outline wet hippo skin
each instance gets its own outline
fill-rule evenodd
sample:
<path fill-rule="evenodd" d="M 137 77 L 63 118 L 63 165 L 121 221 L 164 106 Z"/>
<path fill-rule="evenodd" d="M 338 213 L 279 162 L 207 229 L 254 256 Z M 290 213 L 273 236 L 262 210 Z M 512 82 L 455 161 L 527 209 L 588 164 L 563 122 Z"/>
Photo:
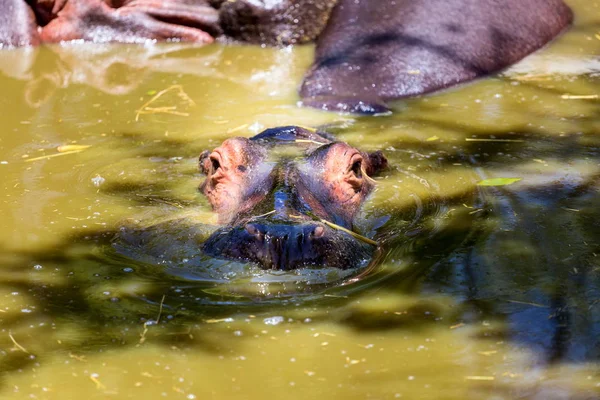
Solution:
<path fill-rule="evenodd" d="M 315 62 L 305 77 L 300 92 L 304 105 L 330 110 L 371 113 L 385 111 L 385 101 L 431 92 L 474 79 L 507 67 L 548 43 L 570 24 L 572 17 L 571 10 L 560 0 L 340 0 L 333 11 L 327 26 L 318 39 Z"/>
<path fill-rule="evenodd" d="M 144 42 L 149 39 L 160 41 L 170 40 L 209 43 L 216 37 L 225 37 L 249 43 L 282 45 L 307 42 L 318 37 L 315 62 L 305 77 L 300 90 L 303 105 L 329 110 L 371 114 L 388 111 L 387 101 L 435 91 L 478 78 L 505 68 L 548 43 L 569 25 L 572 19 L 571 10 L 560 0 L 267 0 L 26 0 L 0 0 L 3 10 L 9 10 L 0 16 L 0 44 L 15 46 L 72 40 L 85 40 L 95 42 Z M 33 22 L 32 9 L 37 19 L 37 25 Z"/>
<path fill-rule="evenodd" d="M 11 0 L 0 0 L 0 48 L 5 46 L 16 47 L 34 45 L 38 45 L 40 41 L 37 30 L 37 26 L 34 14 L 30 7 L 23 1 Z"/>
<path fill-rule="evenodd" d="M 160 40 L 175 40 L 207 43 L 207 33 L 212 37 L 222 37 L 246 43 L 280 45 L 303 43 L 314 40 L 325 26 L 336 0 L 271 0 L 267 1 L 245 0 L 228 1 L 220 0 L 4 0 L 7 4 L 18 5 L 22 10 L 27 2 L 35 13 L 39 26 L 43 27 L 43 39 L 47 42 L 82 40 L 97 42 L 137 42 L 149 39 Z M 0 43 L 19 46 L 7 41 L 0 39 Z M 14 29 L 14 22 L 5 26 Z"/>
<path fill-rule="evenodd" d="M 224 32 L 228 37 L 248 43 L 276 45 L 297 44 L 313 41 L 322 31 L 337 0 L 269 0 L 264 2 L 253 0 L 224 1 L 219 6 L 221 25 Z"/>
<path fill-rule="evenodd" d="M 344 231 L 332 228 L 330 222 L 352 231 L 354 219 L 362 204 L 374 187 L 374 181 L 369 177 L 386 167 L 387 161 L 380 151 L 368 154 L 342 142 L 335 142 L 327 135 L 292 126 L 269 129 L 249 139 L 240 137 L 228 139 L 217 148 L 200 156 L 200 169 L 206 176 L 199 189 L 206 196 L 224 227 L 213 233 L 203 245 L 203 251 L 210 256 L 253 262 L 266 269 L 293 269 L 309 266 L 326 266 L 344 269 L 356 267 L 369 260 L 375 250 L 375 246 L 360 241 Z"/>
<path fill-rule="evenodd" d="M 206 31 L 219 32 L 217 12 L 206 3 L 196 2 L 189 4 L 181 0 L 171 0 L 162 1 L 150 0 L 110 1 L 106 3 L 100 0 L 67 1 L 57 13 L 55 8 L 50 16 L 57 15 L 42 28 L 41 36 L 42 42 L 51 43 L 73 40 L 85 40 L 95 42 L 123 42 L 128 43 L 143 42 L 149 39 L 162 41 L 167 40 L 175 40 L 204 43 L 212 43 L 213 37 Z"/>

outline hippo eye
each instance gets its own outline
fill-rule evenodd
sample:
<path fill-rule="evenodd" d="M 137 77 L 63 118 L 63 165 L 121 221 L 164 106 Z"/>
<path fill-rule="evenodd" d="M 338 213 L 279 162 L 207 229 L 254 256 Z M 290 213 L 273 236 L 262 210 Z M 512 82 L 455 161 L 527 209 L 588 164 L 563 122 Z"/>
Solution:
<path fill-rule="evenodd" d="M 356 177 L 361 178 L 362 176 L 362 160 L 358 160 L 354 162 L 351 167 L 351 171 L 353 172 Z"/>

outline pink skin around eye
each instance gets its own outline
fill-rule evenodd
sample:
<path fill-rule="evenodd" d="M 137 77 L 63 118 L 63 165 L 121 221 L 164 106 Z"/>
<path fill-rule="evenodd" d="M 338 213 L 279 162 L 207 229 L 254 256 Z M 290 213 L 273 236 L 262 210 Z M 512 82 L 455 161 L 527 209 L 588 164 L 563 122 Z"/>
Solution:
<path fill-rule="evenodd" d="M 300 174 L 302 182 L 298 185 L 299 192 L 302 198 L 319 217 L 326 219 L 333 219 L 350 227 L 354 217 L 366 197 L 372 188 L 372 184 L 364 174 L 368 166 L 368 158 L 354 148 L 344 143 L 335 143 L 323 154 L 318 154 L 315 159 L 309 160 L 308 167 Z"/>
<path fill-rule="evenodd" d="M 230 138 L 203 160 L 203 167 L 207 174 L 207 177 L 200 189 L 206 196 L 211 204 L 213 209 L 218 215 L 219 224 L 227 224 L 237 215 L 255 206 L 262 196 L 254 189 L 261 187 L 266 177 L 257 173 L 253 173 L 259 168 L 251 168 L 261 163 L 263 158 L 262 153 L 257 149 L 255 144 L 244 138 Z"/>

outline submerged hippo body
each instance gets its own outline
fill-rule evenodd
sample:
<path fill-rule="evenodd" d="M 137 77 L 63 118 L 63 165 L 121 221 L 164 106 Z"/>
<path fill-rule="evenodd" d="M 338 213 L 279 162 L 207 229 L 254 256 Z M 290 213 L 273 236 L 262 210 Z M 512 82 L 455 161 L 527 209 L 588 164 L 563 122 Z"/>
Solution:
<path fill-rule="evenodd" d="M 548 43 L 567 27 L 572 19 L 571 10 L 560 0 L 271 0 L 267 1 L 241 0 L 0 0 L 0 6 L 5 12 L 0 18 L 0 46 L 19 46 L 75 40 L 140 43 L 150 40 L 211 43 L 216 37 L 257 44 L 284 45 L 317 41 L 316 60 L 303 81 L 300 92 L 304 105 L 324 109 L 372 114 L 387 111 L 387 101 L 423 94 L 472 80 L 500 70 L 514 63 Z"/>
<path fill-rule="evenodd" d="M 212 152 L 204 152 L 200 158 L 200 168 L 207 176 L 199 189 L 208 199 L 219 218 L 219 223 L 225 225 L 210 236 L 203 246 L 203 251 L 209 255 L 256 263 L 266 269 L 287 270 L 310 266 L 327 266 L 345 269 L 359 266 L 372 257 L 375 246 L 357 239 L 336 226 L 352 231 L 354 216 L 375 185 L 369 175 L 376 173 L 386 166 L 386 159 L 380 152 L 366 154 L 345 143 L 333 141 L 324 135 L 296 127 L 281 127 L 267 130 L 249 139 L 238 137 L 229 139 Z"/>

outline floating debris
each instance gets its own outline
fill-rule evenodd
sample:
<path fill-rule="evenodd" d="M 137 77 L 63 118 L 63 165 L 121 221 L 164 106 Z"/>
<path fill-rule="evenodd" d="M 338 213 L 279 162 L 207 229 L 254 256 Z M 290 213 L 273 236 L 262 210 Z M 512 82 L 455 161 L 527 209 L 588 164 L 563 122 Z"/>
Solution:
<path fill-rule="evenodd" d="M 507 300 L 507 302 L 514 303 L 518 304 L 529 305 L 541 308 L 547 308 L 549 307 L 541 304 L 530 302 L 521 301 L 515 300 Z"/>
<path fill-rule="evenodd" d="M 316 133 L 317 131 L 317 129 L 315 128 L 302 125 L 296 125 L 301 128 L 309 131 L 313 133 Z"/>
<path fill-rule="evenodd" d="M 285 321 L 283 316 L 274 316 L 272 317 L 264 318 L 263 323 L 269 325 L 277 325 Z"/>
<path fill-rule="evenodd" d="M 495 380 L 495 377 L 491 376 L 465 376 L 465 379 L 468 380 L 487 381 L 491 381 Z"/>
<path fill-rule="evenodd" d="M 514 142 L 523 142 L 526 140 L 518 139 L 503 139 L 483 138 L 465 138 L 465 141 L 472 142 L 509 142 L 507 143 Z"/>
<path fill-rule="evenodd" d="M 69 353 L 69 357 L 81 362 L 86 362 L 86 360 L 85 356 L 81 356 L 71 353 Z"/>
<path fill-rule="evenodd" d="M 96 175 L 95 177 L 91 179 L 92 182 L 94 186 L 99 187 L 104 183 L 105 183 L 106 179 L 99 175 Z"/>
<path fill-rule="evenodd" d="M 504 186 L 512 184 L 518 182 L 522 180 L 522 178 L 492 178 L 490 179 L 486 179 L 478 182 L 476 186 Z"/>
<path fill-rule="evenodd" d="M 203 321 L 203 322 L 211 324 L 213 323 L 228 322 L 233 322 L 234 320 L 235 319 L 228 317 L 230 318 L 212 319 L 208 319 Z"/>
<path fill-rule="evenodd" d="M 70 145 L 62 145 L 57 147 L 57 151 L 60 153 L 70 152 L 77 151 L 82 151 L 91 147 L 91 145 L 80 145 L 72 144 Z"/>
<path fill-rule="evenodd" d="M 183 116 L 189 116 L 189 113 L 178 111 L 176 106 L 152 107 L 149 106 L 165 94 L 171 91 L 177 91 L 177 96 L 179 97 L 190 106 L 195 106 L 195 103 L 183 89 L 182 85 L 173 85 L 157 93 L 149 100 L 140 107 L 136 112 L 135 121 L 139 121 L 140 114 L 155 114 L 162 113 Z"/>
<path fill-rule="evenodd" d="M 91 380 L 96 384 L 96 388 L 99 389 L 106 389 L 106 388 L 98 379 L 99 375 L 97 373 L 93 373 L 89 375 L 90 379 Z"/>
<path fill-rule="evenodd" d="M 30 158 L 23 160 L 26 162 L 30 162 L 48 159 L 56 157 L 65 155 L 78 153 L 83 151 L 91 147 L 91 145 L 62 145 L 57 147 L 58 153 L 51 154 L 38 157 Z"/>
<path fill-rule="evenodd" d="M 371 239 L 361 235 L 348 229 L 328 221 L 327 220 L 319 219 L 319 221 L 328 226 L 334 229 L 336 229 L 344 232 L 347 233 L 357 239 L 369 244 L 376 246 L 378 246 L 377 242 Z"/>
<path fill-rule="evenodd" d="M 241 125 L 236 127 L 228 130 L 227 132 L 228 134 L 233 133 L 246 129 L 249 125 L 250 124 L 243 124 Z"/>
<path fill-rule="evenodd" d="M 588 95 L 578 95 L 564 94 L 560 97 L 563 99 L 598 99 L 599 97 L 599 95 L 598 94 Z"/>
<path fill-rule="evenodd" d="M 140 340 L 138 344 L 139 345 L 143 344 L 144 343 L 146 339 L 146 335 L 148 331 L 148 326 L 158 324 L 160 321 L 161 316 L 164 302 L 166 295 L 163 295 L 159 306 L 159 311 L 157 317 L 155 321 L 151 320 L 145 321 L 143 325 L 144 328 L 142 333 L 140 335 Z"/>
<path fill-rule="evenodd" d="M 27 354 L 32 354 L 28 351 L 16 341 L 12 335 L 12 334 L 9 330 L 8 336 L 9 334 L 9 337 L 13 343 L 16 349 L 17 349 Z"/>
<path fill-rule="evenodd" d="M 296 143 L 306 143 L 320 145 L 324 145 L 327 143 L 319 142 L 314 140 L 306 139 L 297 139 L 293 141 Z"/>

